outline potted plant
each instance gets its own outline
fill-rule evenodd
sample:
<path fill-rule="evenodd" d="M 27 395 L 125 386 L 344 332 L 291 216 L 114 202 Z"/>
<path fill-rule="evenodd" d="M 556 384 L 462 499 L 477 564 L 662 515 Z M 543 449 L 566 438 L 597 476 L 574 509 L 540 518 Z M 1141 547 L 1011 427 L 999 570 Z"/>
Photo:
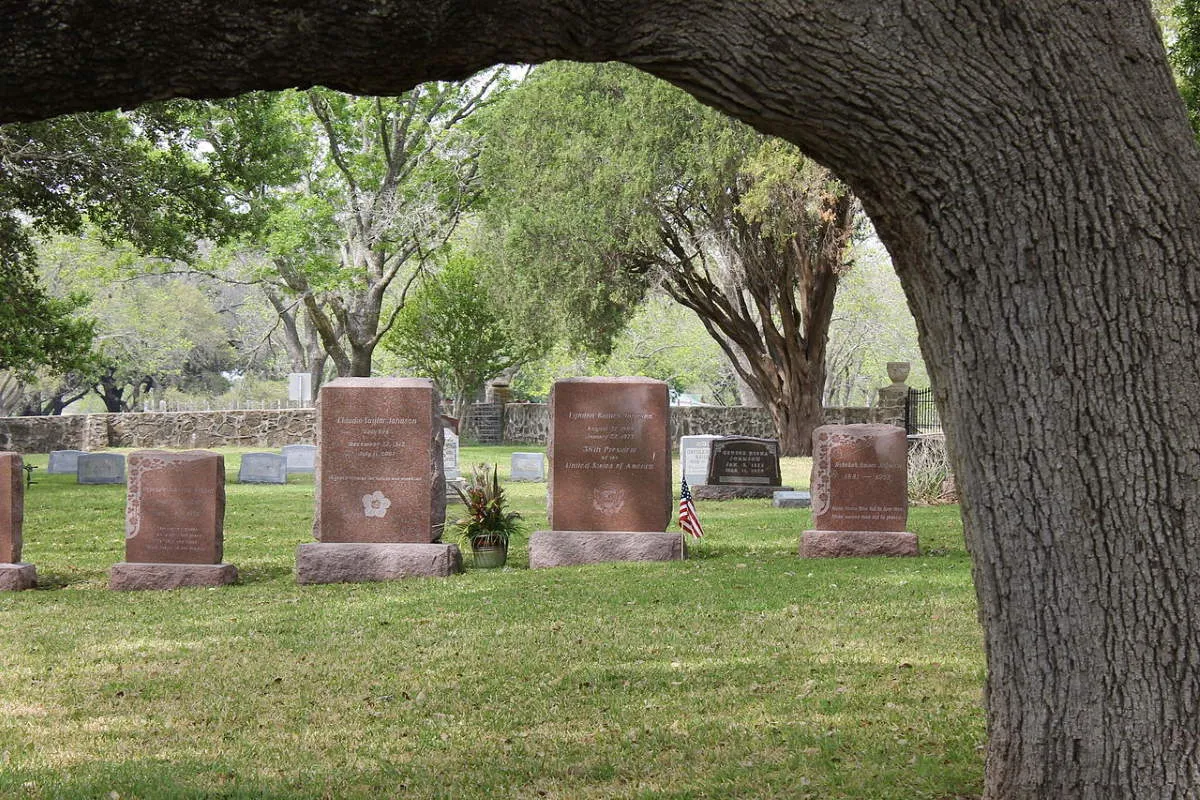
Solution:
<path fill-rule="evenodd" d="M 472 552 L 475 566 L 481 568 L 503 567 L 506 562 L 508 545 L 511 537 L 522 530 L 519 513 L 505 510 L 507 498 L 498 481 L 498 471 L 494 464 L 490 469 L 484 463 L 473 466 L 464 491 L 456 486 L 455 490 L 466 507 L 466 515 L 452 523 L 464 545 L 469 545 Z"/>

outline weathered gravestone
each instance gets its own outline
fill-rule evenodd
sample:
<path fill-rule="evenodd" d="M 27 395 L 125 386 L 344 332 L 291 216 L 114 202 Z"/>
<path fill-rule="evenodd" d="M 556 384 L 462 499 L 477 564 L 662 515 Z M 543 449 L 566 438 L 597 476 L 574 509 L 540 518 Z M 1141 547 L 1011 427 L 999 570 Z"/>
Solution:
<path fill-rule="evenodd" d="M 77 456 L 77 484 L 122 484 L 126 482 L 126 464 L 124 455 L 116 453 L 83 453 Z"/>
<path fill-rule="evenodd" d="M 773 506 L 777 508 L 807 508 L 811 507 L 811 492 L 786 490 L 787 491 L 776 491 L 773 496 Z"/>
<path fill-rule="evenodd" d="M 23 458 L 20 454 L 13 452 L 0 452 L 0 591 L 9 591 L 29 589 L 36 586 L 36 570 L 34 565 L 21 562 L 24 490 Z"/>
<path fill-rule="evenodd" d="M 288 471 L 286 456 L 277 453 L 261 452 L 259 453 L 247 453 L 242 456 L 238 476 L 238 483 L 282 484 L 286 484 Z"/>
<path fill-rule="evenodd" d="M 511 455 L 510 464 L 510 479 L 514 481 L 531 482 L 541 482 L 546 480 L 545 465 L 545 455 L 537 452 L 515 452 Z"/>
<path fill-rule="evenodd" d="M 466 486 L 466 480 L 461 477 L 459 470 L 459 437 L 451 428 L 443 426 L 444 441 L 443 448 L 443 474 L 446 480 L 446 495 L 448 508 L 456 503 L 461 502 L 455 488 L 465 492 Z"/>
<path fill-rule="evenodd" d="M 680 455 L 681 469 L 684 478 L 692 489 L 707 482 L 712 441 L 721 437 L 714 435 L 687 435 L 680 437 Z"/>
<path fill-rule="evenodd" d="M 704 484 L 696 487 L 692 491 L 694 499 L 702 500 L 724 500 L 740 498 L 771 498 L 776 491 L 790 491 L 793 487 L 781 485 L 779 443 L 777 439 L 737 436 L 727 436 L 713 439 L 710 443 L 708 475 Z"/>
<path fill-rule="evenodd" d="M 667 383 L 644 378 L 580 378 L 556 381 L 551 392 L 548 448 L 550 468 L 548 512 L 551 530 L 535 532 L 530 541 L 531 568 L 625 560 L 674 560 L 684 558 L 681 534 L 664 532 L 671 519 L 671 457 L 668 427 L 669 398 Z"/>
<path fill-rule="evenodd" d="M 237 567 L 223 563 L 223 521 L 225 505 L 225 471 L 223 455 L 205 450 L 177 451 L 140 450 L 130 454 L 128 460 L 129 477 L 126 507 L 125 561 L 114 565 L 110 573 L 110 588 L 117 590 L 137 590 L 226 585 L 237 581 Z"/>
<path fill-rule="evenodd" d="M 78 474 L 78 456 L 87 454 L 86 451 L 74 450 L 58 450 L 50 452 L 47 470 L 47 474 Z"/>
<path fill-rule="evenodd" d="M 905 531 L 907 516 L 907 442 L 904 430 L 895 426 L 874 424 L 820 426 L 813 432 L 812 509 L 814 529 L 802 532 L 800 554 L 806 557 L 863 556 L 879 555 L 918 556 L 918 542 L 915 534 Z"/>
<path fill-rule="evenodd" d="M 285 460 L 288 473 L 315 473 L 315 464 L 317 453 L 317 446 L 309 444 L 294 444 L 281 447 L 281 453 Z"/>
<path fill-rule="evenodd" d="M 388 580 L 412 576 L 443 576 L 461 571 L 461 554 L 457 546 L 438 542 L 445 520 L 446 492 L 443 470 L 443 430 L 438 412 L 440 401 L 431 381 L 424 379 L 373 378 L 339 378 L 321 387 L 317 403 L 318 445 L 314 534 L 319 543 L 300 544 L 297 554 L 297 580 L 302 583 L 322 583 Z"/>

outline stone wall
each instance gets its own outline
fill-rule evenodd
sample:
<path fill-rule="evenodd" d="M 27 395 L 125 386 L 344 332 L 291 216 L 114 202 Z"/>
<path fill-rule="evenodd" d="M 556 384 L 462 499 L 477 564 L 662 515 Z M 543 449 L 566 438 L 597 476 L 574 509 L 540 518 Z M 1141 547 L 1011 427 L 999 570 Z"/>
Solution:
<path fill-rule="evenodd" d="M 0 418 L 0 449 L 26 453 L 43 453 L 63 449 L 98 450 L 106 447 L 194 449 L 225 446 L 275 448 L 288 444 L 315 442 L 315 410 L 310 408 L 198 412 L 159 412 Z M 764 409 L 746 407 L 678 406 L 670 409 L 670 436 L 676 447 L 681 436 L 698 434 L 772 436 L 776 435 L 769 415 Z M 545 444 L 548 430 L 548 408 L 545 404 L 511 403 L 504 406 L 502 442 L 516 444 Z M 826 408 L 825 423 L 886 422 L 903 425 L 903 410 L 886 406 L 874 408 Z M 494 427 L 494 414 L 479 416 L 468 412 L 463 431 L 464 438 L 476 441 L 498 441 L 493 430 L 475 430 L 470 420 L 488 418 Z M 496 404 L 487 404 L 487 411 L 495 411 Z"/>
<path fill-rule="evenodd" d="M 671 406 L 670 411 L 670 436 L 676 448 L 681 436 L 702 434 L 725 435 L 745 435 L 769 438 L 776 436 L 774 425 L 768 412 L 763 408 L 703 406 Z M 544 404 L 522 403 L 505 405 L 504 432 L 503 440 L 507 443 L 545 444 L 549 425 L 548 407 Z M 845 407 L 824 409 L 825 424 L 845 424 L 879 422 L 903 425 L 903 407 L 898 413 L 892 408 Z"/>
<path fill-rule="evenodd" d="M 96 450 L 111 447 L 192 449 L 224 446 L 276 448 L 286 444 L 315 442 L 315 412 L 309 409 L 107 414 L 0 418 L 0 448 L 26 453 L 41 453 L 62 449 Z"/>

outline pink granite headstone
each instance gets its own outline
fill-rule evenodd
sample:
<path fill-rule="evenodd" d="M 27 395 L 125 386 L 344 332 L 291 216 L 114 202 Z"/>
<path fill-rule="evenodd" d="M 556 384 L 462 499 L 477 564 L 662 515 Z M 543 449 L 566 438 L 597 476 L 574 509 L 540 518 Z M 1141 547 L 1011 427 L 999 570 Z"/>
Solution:
<path fill-rule="evenodd" d="M 549 481 L 549 526 L 556 531 L 664 531 L 671 519 L 671 453 L 668 432 L 669 395 L 666 383 L 644 378 L 580 378 L 557 381 L 552 388 L 549 408 L 551 420 L 548 449 L 551 466 Z"/>
<path fill-rule="evenodd" d="M 440 398 L 431 381 L 424 379 L 375 378 L 338 378 L 320 388 L 318 404 L 318 452 L 316 474 L 316 512 L 313 536 L 323 543 L 431 543 L 439 536 L 445 517 L 445 480 L 442 466 L 443 436 L 440 418 Z"/>
<path fill-rule="evenodd" d="M 145 590 L 216 586 L 234 583 L 237 579 L 237 567 L 223 562 L 223 522 L 225 506 L 225 476 L 224 457 L 217 453 L 203 450 L 181 451 L 142 450 L 130 453 L 127 459 L 127 480 L 125 561 L 114 565 L 110 572 L 110 588 L 117 590 Z"/>
<path fill-rule="evenodd" d="M 813 529 L 802 533 L 801 554 L 805 556 L 917 555 L 916 535 L 905 531 L 907 519 L 907 438 L 903 429 L 888 424 L 823 425 L 813 432 L 813 463 L 811 484 Z"/>
<path fill-rule="evenodd" d="M 127 460 L 128 488 L 126 508 L 126 562 L 185 564 L 220 564 L 223 557 L 223 522 L 225 503 L 225 473 L 223 455 L 201 450 L 180 452 L 143 450 L 130 453 Z"/>
<path fill-rule="evenodd" d="M 6 591 L 33 588 L 36 584 L 35 567 L 31 564 L 21 563 L 24 492 L 25 487 L 22 456 L 14 452 L 0 452 L 0 590 Z"/>
<path fill-rule="evenodd" d="M 22 534 L 24 487 L 23 460 L 20 454 L 13 452 L 0 452 L 0 563 L 16 563 L 20 561 L 22 546 Z"/>
<path fill-rule="evenodd" d="M 669 433 L 669 392 L 665 382 L 635 377 L 631 378 L 581 378 L 556 381 L 550 396 L 548 511 L 551 530 L 535 532 L 529 542 L 531 568 L 624 560 L 675 560 L 685 556 L 680 535 L 664 532 L 672 517 L 671 455 Z"/>

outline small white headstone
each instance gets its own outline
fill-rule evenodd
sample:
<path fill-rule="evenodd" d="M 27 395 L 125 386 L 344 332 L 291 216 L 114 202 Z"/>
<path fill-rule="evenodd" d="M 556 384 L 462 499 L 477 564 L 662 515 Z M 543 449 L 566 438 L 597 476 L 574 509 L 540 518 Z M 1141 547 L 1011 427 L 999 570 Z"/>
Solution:
<path fill-rule="evenodd" d="M 77 482 L 81 484 L 124 484 L 126 480 L 125 469 L 125 456 L 115 453 L 85 453 L 77 456 Z"/>
<path fill-rule="evenodd" d="M 681 470 L 685 479 L 690 486 L 707 484 L 707 480 L 712 441 L 720 437 L 713 435 L 691 435 L 680 437 L 680 450 Z"/>
<path fill-rule="evenodd" d="M 288 473 L 313 473 L 315 469 L 315 462 L 317 446 L 309 444 L 298 444 L 294 445 L 286 445 L 281 448 L 281 453 L 286 461 L 286 468 Z"/>
<path fill-rule="evenodd" d="M 524 481 L 541 482 L 545 481 L 545 454 L 536 452 L 514 452 L 511 457 L 510 479 L 514 481 Z"/>
<path fill-rule="evenodd" d="M 242 456 L 238 477 L 238 483 L 255 483 L 286 484 L 288 471 L 286 457 L 279 453 L 247 453 Z"/>
<path fill-rule="evenodd" d="M 459 478 L 459 437 L 450 428 L 444 428 L 443 463 L 443 473 L 448 482 Z"/>
<path fill-rule="evenodd" d="M 308 406 L 312 404 L 312 386 L 310 373 L 289 373 L 289 400 L 300 404 L 304 406 Z"/>
<path fill-rule="evenodd" d="M 86 451 L 76 450 L 59 450 L 50 452 L 47 474 L 77 474 L 78 466 L 78 456 L 86 454 Z"/>

